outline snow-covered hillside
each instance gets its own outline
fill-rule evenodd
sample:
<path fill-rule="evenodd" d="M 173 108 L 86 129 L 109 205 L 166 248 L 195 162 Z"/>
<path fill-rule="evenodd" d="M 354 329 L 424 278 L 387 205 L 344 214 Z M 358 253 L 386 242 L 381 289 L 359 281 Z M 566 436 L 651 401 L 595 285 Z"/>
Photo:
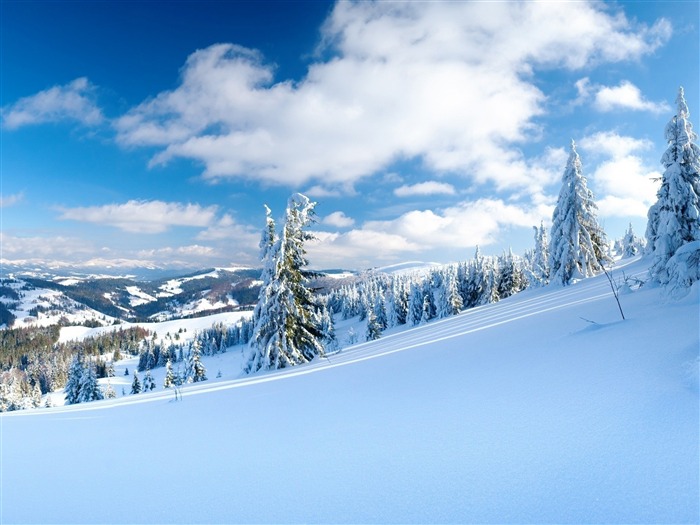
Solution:
<path fill-rule="evenodd" d="M 13 324 L 16 328 L 31 326 L 49 326 L 61 322 L 69 324 L 81 324 L 85 323 L 104 324 L 110 324 L 114 322 L 114 318 L 93 309 L 72 299 L 62 292 L 58 290 L 33 286 L 21 280 L 4 280 L 2 286 L 6 293 L 0 295 L 0 301 L 6 305 L 16 318 Z"/>
<path fill-rule="evenodd" d="M 620 296 L 627 320 L 622 321 L 604 275 L 566 287 L 534 290 L 452 317 L 357 345 L 305 366 L 237 379 L 234 355 L 207 363 L 210 380 L 183 388 L 181 402 L 164 389 L 110 401 L 0 414 L 1 523 L 113 523 L 451 522 L 458 523 L 698 523 L 699 408 L 698 400 L 699 284 L 683 300 L 668 300 L 659 288 L 643 287 Z M 644 274 L 646 262 L 636 260 L 623 269 L 627 276 Z M 221 379 L 214 379 L 217 366 L 223 367 Z"/>

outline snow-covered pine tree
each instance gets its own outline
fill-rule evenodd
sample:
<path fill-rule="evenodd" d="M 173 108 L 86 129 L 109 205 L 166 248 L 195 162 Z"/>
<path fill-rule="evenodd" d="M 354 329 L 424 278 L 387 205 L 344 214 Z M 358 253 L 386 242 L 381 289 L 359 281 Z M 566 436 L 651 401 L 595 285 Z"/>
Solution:
<path fill-rule="evenodd" d="M 421 315 L 420 324 L 423 324 L 436 317 L 436 312 L 435 301 L 433 295 L 433 291 L 431 288 L 429 278 L 422 285 L 422 290 L 423 300 L 422 311 Z"/>
<path fill-rule="evenodd" d="M 133 371 L 133 379 L 130 394 L 137 394 L 141 392 L 142 390 L 141 383 L 138 377 L 137 371 Z"/>
<path fill-rule="evenodd" d="M 166 363 L 166 370 L 163 387 L 167 389 L 175 385 L 175 375 L 173 371 L 172 364 L 169 358 Z"/>
<path fill-rule="evenodd" d="M 511 249 L 499 258 L 499 266 L 500 272 L 498 282 L 498 295 L 499 299 L 504 299 L 523 290 L 526 286 L 525 278 L 521 269 Z"/>
<path fill-rule="evenodd" d="M 313 274 L 304 268 L 308 265 L 304 243 L 315 238 L 305 228 L 313 222 L 315 204 L 302 194 L 297 193 L 291 196 L 288 202 L 282 235 L 268 250 L 262 277 L 263 285 L 259 301 L 258 316 L 250 346 L 250 352 L 244 367 L 244 372 L 253 373 L 261 369 L 277 369 L 307 362 L 324 352 L 321 342 L 323 338 L 318 317 L 316 303 L 311 290 L 305 285 Z"/>
<path fill-rule="evenodd" d="M 676 286 L 671 280 L 694 281 L 692 277 L 688 280 L 683 277 L 689 271 L 697 273 L 700 269 L 668 268 L 669 261 L 684 244 L 700 241 L 700 148 L 693 142 L 698 139 L 689 120 L 689 112 L 682 86 L 676 99 L 677 112 L 665 128 L 665 136 L 668 146 L 661 160 L 665 169 L 657 196 L 657 202 L 649 208 L 646 234 L 647 246 L 653 257 L 650 273 L 652 279 L 660 283 Z M 689 257 L 682 258 L 691 261 L 698 258 Z"/>
<path fill-rule="evenodd" d="M 423 303 L 424 301 L 422 284 L 415 279 L 410 282 L 410 288 L 407 315 L 407 323 L 414 326 L 420 324 L 423 313 Z"/>
<path fill-rule="evenodd" d="M 257 334 L 259 320 L 263 311 L 266 307 L 273 290 L 272 285 L 276 275 L 277 253 L 275 221 L 272 217 L 272 213 L 269 207 L 265 204 L 266 223 L 259 242 L 260 256 L 263 266 L 260 280 L 262 281 L 259 293 L 258 300 L 253 312 L 252 321 L 255 326 L 255 330 Z"/>
<path fill-rule="evenodd" d="M 532 273 L 529 286 L 533 287 L 546 286 L 549 282 L 549 275 L 550 271 L 549 262 L 549 244 L 546 230 L 542 221 L 539 228 L 533 226 L 535 233 L 535 245 L 532 263 Z"/>
<path fill-rule="evenodd" d="M 68 373 L 68 379 L 64 389 L 66 404 L 75 404 L 80 402 L 80 392 L 84 370 L 84 366 L 82 354 L 78 353 L 73 358 Z"/>
<path fill-rule="evenodd" d="M 117 397 L 117 395 L 114 389 L 111 384 L 111 380 L 108 380 L 106 389 L 105 390 L 104 395 L 105 399 L 112 399 Z"/>
<path fill-rule="evenodd" d="M 367 316 L 367 324 L 365 334 L 365 340 L 370 341 L 379 339 L 381 336 L 381 328 L 379 324 L 376 316 L 373 310 L 369 308 Z"/>
<path fill-rule="evenodd" d="M 38 381 L 34 385 L 33 384 L 31 397 L 32 401 L 32 406 L 33 408 L 37 408 L 41 406 L 41 398 L 42 396 Z"/>
<path fill-rule="evenodd" d="M 408 306 L 408 301 L 409 295 L 407 282 L 402 276 L 395 276 L 392 283 L 392 305 L 389 314 L 394 322 L 390 322 L 390 326 L 396 326 L 406 324 L 407 320 Z"/>
<path fill-rule="evenodd" d="M 458 314 L 463 306 L 462 298 L 457 286 L 457 268 L 453 266 L 447 266 L 433 272 L 432 280 L 434 291 L 436 314 L 436 318 L 443 318 Z"/>
<path fill-rule="evenodd" d="M 385 298 L 384 293 L 381 288 L 377 287 L 373 296 L 373 304 L 371 307 L 375 316 L 377 325 L 379 326 L 380 332 L 386 329 L 388 325 L 388 320 L 387 315 Z"/>
<path fill-rule="evenodd" d="M 629 227 L 621 241 L 620 252 L 623 258 L 628 258 L 637 255 L 643 251 L 644 245 L 644 239 L 636 236 L 633 230 L 632 223 L 629 223 Z"/>
<path fill-rule="evenodd" d="M 594 201 L 592 192 L 587 188 L 587 181 L 583 175 L 581 161 L 572 139 L 570 155 L 562 179 L 562 186 L 553 216 L 550 247 L 550 282 L 566 286 L 575 278 L 586 278 L 602 270 L 601 264 L 607 261 L 605 233 L 599 225 L 597 219 L 597 207 Z"/>
<path fill-rule="evenodd" d="M 103 395 L 98 383 L 93 363 L 86 362 L 84 365 L 84 369 L 81 377 L 81 381 L 79 397 L 79 402 L 88 402 L 103 399 Z"/>
<path fill-rule="evenodd" d="M 154 390 L 156 386 L 153 378 L 149 368 L 146 372 L 143 382 L 143 391 L 146 392 Z"/>
<path fill-rule="evenodd" d="M 192 353 L 192 372 L 193 370 L 192 381 L 195 382 L 207 381 L 206 370 L 201 360 L 199 345 L 194 345 Z"/>

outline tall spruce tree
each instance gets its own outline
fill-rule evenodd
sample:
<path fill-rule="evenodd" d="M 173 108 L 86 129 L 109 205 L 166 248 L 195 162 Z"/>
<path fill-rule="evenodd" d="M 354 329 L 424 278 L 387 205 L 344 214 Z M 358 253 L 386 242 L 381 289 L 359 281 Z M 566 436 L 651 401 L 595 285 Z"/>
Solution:
<path fill-rule="evenodd" d="M 324 353 L 322 342 L 324 335 L 321 331 L 317 305 L 312 292 L 307 286 L 308 280 L 315 274 L 305 269 L 308 264 L 304 243 L 315 238 L 305 228 L 314 221 L 314 204 L 305 196 L 298 193 L 291 196 L 288 202 L 283 230 L 280 238 L 269 244 L 274 236 L 263 233 L 266 249 L 264 257 L 263 284 L 256 309 L 257 315 L 248 358 L 244 366 L 244 372 L 253 373 L 261 369 L 277 369 L 307 362 Z M 265 228 L 270 229 L 269 219 Z"/>
<path fill-rule="evenodd" d="M 75 404 L 81 402 L 80 392 L 84 370 L 84 365 L 82 353 L 77 353 L 73 358 L 68 373 L 68 379 L 64 389 L 66 404 Z"/>
<path fill-rule="evenodd" d="M 88 402 L 103 399 L 103 394 L 98 384 L 97 378 L 94 365 L 90 362 L 86 362 L 82 373 L 79 397 L 79 402 Z"/>
<path fill-rule="evenodd" d="M 550 279 L 553 284 L 568 285 L 575 278 L 584 278 L 601 271 L 603 262 L 607 261 L 605 233 L 599 225 L 597 219 L 597 207 L 594 201 L 592 192 L 588 189 L 586 180 L 582 172 L 582 164 L 572 139 L 570 154 L 562 179 L 562 186 L 553 216 L 550 249 Z"/>
<path fill-rule="evenodd" d="M 649 208 L 646 234 L 648 250 L 652 253 L 653 259 L 650 271 L 652 279 L 663 284 L 669 284 L 673 275 L 680 275 L 677 268 L 672 269 L 668 267 L 669 261 L 683 245 L 700 240 L 700 149 L 694 142 L 697 138 L 689 119 L 689 112 L 682 86 L 676 99 L 677 111 L 665 128 L 665 136 L 668 146 L 661 160 L 665 169 L 657 196 L 657 202 Z"/>
<path fill-rule="evenodd" d="M 534 226 L 535 235 L 535 245 L 532 263 L 532 277 L 530 285 L 534 287 L 543 286 L 549 283 L 549 276 L 550 272 L 549 261 L 549 244 L 546 230 L 542 221 L 539 228 Z"/>

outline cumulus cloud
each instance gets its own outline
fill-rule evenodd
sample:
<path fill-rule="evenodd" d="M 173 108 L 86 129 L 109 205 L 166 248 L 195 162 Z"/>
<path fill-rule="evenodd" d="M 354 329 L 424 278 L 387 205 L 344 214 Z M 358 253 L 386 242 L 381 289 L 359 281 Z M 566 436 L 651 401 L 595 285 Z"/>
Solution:
<path fill-rule="evenodd" d="M 345 215 L 342 211 L 336 211 L 324 217 L 321 223 L 340 228 L 345 228 L 353 226 L 355 223 L 354 219 Z"/>
<path fill-rule="evenodd" d="M 20 99 L 16 102 L 2 109 L 2 117 L 3 127 L 11 130 L 30 125 L 59 122 L 65 120 L 73 120 L 87 126 L 95 126 L 105 121 L 102 112 L 95 102 L 95 88 L 86 78 L 82 77 L 62 86 L 55 86 L 31 96 Z"/>
<path fill-rule="evenodd" d="M 128 232 L 137 233 L 161 233 L 174 226 L 207 227 L 213 224 L 217 211 L 217 206 L 202 207 L 196 204 L 171 203 L 160 201 L 143 201 L 131 200 L 123 204 L 112 204 L 99 206 L 68 208 L 61 209 L 61 220 L 72 220 L 112 226 Z"/>
<path fill-rule="evenodd" d="M 640 153 L 653 147 L 652 143 L 645 139 L 637 139 L 608 131 L 593 134 L 583 138 L 578 144 L 593 156 L 602 156 L 603 158 L 589 178 L 594 182 L 598 195 L 597 203 L 601 217 L 645 217 L 650 206 L 656 199 L 658 184 L 654 179 L 661 177 L 661 173 L 645 165 Z"/>
<path fill-rule="evenodd" d="M 273 67 L 256 51 L 230 44 L 218 44 L 191 54 L 183 67 L 180 85 L 136 106 L 115 123 L 120 144 L 160 148 L 150 163 L 157 166 L 181 157 L 203 163 L 205 179 L 236 177 L 297 187 L 309 184 L 319 196 L 323 188 L 350 191 L 355 182 L 389 167 L 395 160 L 418 158 L 432 171 L 458 173 L 501 189 L 523 190 L 542 183 L 515 145 L 537 136 L 536 117 L 542 114 L 545 97 L 531 78 L 534 68 L 579 69 L 597 63 L 635 59 L 665 43 L 672 28 L 663 18 L 651 27 L 636 24 L 598 3 L 394 2 L 338 2 L 322 29 L 322 55 L 330 58 L 313 63 L 301 81 L 275 81 Z"/>
<path fill-rule="evenodd" d="M 448 195 L 453 195 L 456 193 L 455 188 L 451 184 L 432 181 L 427 181 L 411 185 L 404 185 L 394 190 L 394 195 L 401 197 L 414 196 L 419 195 L 423 196 L 443 194 Z"/>
<path fill-rule="evenodd" d="M 369 265 L 371 261 L 391 261 L 409 255 L 419 255 L 428 251 L 438 249 L 448 250 L 469 248 L 478 244 L 483 246 L 494 243 L 503 227 L 530 227 L 550 218 L 554 207 L 549 204 L 531 204 L 527 205 L 509 204 L 497 199 L 480 199 L 475 201 L 465 201 L 442 210 L 412 210 L 392 220 L 368 221 L 360 227 L 344 233 L 316 232 L 318 242 L 309 246 L 310 259 L 316 264 L 331 266 L 341 264 L 361 267 Z"/>
<path fill-rule="evenodd" d="M 666 102 L 657 103 L 645 99 L 637 86 L 628 81 L 622 81 L 618 86 L 610 87 L 605 86 L 599 87 L 595 95 L 594 107 L 600 111 L 607 112 L 619 109 L 625 109 L 637 111 L 647 111 L 655 113 L 669 112 L 671 108 Z"/>

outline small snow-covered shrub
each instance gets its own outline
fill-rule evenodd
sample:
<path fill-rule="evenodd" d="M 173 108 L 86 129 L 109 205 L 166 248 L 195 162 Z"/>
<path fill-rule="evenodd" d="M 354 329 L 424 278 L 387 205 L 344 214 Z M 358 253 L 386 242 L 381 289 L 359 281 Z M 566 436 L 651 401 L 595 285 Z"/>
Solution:
<path fill-rule="evenodd" d="M 675 296 L 682 296 L 687 294 L 694 282 L 700 281 L 700 241 L 694 241 L 682 245 L 669 260 L 666 265 L 666 269 L 665 274 L 668 280 L 664 283 L 668 292 Z"/>

